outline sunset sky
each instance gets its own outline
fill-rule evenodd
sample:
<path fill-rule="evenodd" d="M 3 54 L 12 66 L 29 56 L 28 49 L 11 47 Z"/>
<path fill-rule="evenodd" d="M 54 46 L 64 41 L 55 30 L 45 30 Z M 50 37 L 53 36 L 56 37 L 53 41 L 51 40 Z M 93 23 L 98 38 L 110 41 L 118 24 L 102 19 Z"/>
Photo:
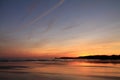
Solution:
<path fill-rule="evenodd" d="M 116 55 L 120 54 L 120 0 L 0 0 L 0 58 L 46 58 L 50 57 L 71 56 L 77 56 L 96 55 L 111 55 L 115 54 Z"/>

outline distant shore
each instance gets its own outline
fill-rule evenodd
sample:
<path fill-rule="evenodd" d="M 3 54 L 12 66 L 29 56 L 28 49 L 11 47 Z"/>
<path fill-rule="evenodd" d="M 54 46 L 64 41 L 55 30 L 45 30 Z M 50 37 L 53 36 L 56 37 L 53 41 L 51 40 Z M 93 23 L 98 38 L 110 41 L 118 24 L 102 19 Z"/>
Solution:
<path fill-rule="evenodd" d="M 60 57 L 55 59 L 93 59 L 106 60 L 120 60 L 120 55 L 108 55 L 110 56 L 106 55 L 88 55 L 90 56 L 85 56 L 73 57 Z"/>
<path fill-rule="evenodd" d="M 28 62 L 35 61 L 55 61 L 68 60 L 70 59 L 75 60 L 80 59 L 78 60 L 84 59 L 82 60 L 87 60 L 92 61 L 90 60 L 95 60 L 108 61 L 108 60 L 112 62 L 117 61 L 118 62 L 119 61 L 120 63 L 120 55 L 109 55 L 111 56 L 105 55 L 88 55 L 90 56 L 86 56 L 72 57 L 61 57 L 49 59 L 12 59 L 0 58 L 0 62 L 26 62 L 30 61 Z"/>

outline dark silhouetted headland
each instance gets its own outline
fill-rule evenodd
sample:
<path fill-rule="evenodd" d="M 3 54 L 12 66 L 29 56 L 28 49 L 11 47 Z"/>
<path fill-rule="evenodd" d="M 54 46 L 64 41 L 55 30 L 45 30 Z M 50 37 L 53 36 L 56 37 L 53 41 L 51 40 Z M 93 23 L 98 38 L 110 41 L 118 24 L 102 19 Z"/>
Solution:
<path fill-rule="evenodd" d="M 62 57 L 56 59 L 94 59 L 107 60 L 120 60 L 120 55 L 88 55 L 90 56 L 85 56 L 73 57 Z"/>
<path fill-rule="evenodd" d="M 35 61 L 57 61 L 58 60 L 59 61 L 61 59 L 65 59 L 63 60 L 68 59 L 81 59 L 94 60 L 101 60 L 106 61 L 104 60 L 109 60 L 114 61 L 112 60 L 117 61 L 119 60 L 120 62 L 120 55 L 108 55 L 110 56 L 106 55 L 89 55 L 91 56 L 86 56 L 72 57 L 62 57 L 51 59 L 2 59 L 4 58 L 0 59 L 0 62 L 26 62 L 30 61 L 28 62 Z"/>
<path fill-rule="evenodd" d="M 106 55 L 88 55 L 90 56 L 86 56 L 72 57 L 66 57 L 54 58 L 57 59 L 61 59 L 66 61 L 67 60 L 71 60 L 69 59 L 75 60 L 86 61 L 92 63 L 107 63 L 120 64 L 120 55 L 108 55 L 110 56 Z"/>

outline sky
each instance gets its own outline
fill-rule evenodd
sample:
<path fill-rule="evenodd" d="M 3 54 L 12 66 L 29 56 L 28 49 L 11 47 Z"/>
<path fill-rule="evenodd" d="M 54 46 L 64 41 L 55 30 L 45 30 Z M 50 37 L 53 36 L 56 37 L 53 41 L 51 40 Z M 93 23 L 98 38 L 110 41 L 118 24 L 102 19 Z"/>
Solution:
<path fill-rule="evenodd" d="M 69 56 L 73 57 L 77 56 L 96 55 L 120 55 L 120 0 L 0 0 L 0 58 L 49 58 L 54 57 Z"/>

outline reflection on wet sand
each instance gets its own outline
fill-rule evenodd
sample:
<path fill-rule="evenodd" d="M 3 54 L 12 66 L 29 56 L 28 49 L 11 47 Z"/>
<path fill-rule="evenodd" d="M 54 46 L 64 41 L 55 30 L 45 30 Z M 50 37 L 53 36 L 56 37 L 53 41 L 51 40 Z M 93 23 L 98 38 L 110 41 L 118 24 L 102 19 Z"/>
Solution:
<path fill-rule="evenodd" d="M 52 60 L 48 61 L 38 61 L 30 62 L 32 61 L 26 62 L 0 62 L 0 80 L 91 80 L 120 80 L 120 64 L 106 63 L 93 63 L 87 61 L 75 60 L 57 60 L 55 61 Z"/>

